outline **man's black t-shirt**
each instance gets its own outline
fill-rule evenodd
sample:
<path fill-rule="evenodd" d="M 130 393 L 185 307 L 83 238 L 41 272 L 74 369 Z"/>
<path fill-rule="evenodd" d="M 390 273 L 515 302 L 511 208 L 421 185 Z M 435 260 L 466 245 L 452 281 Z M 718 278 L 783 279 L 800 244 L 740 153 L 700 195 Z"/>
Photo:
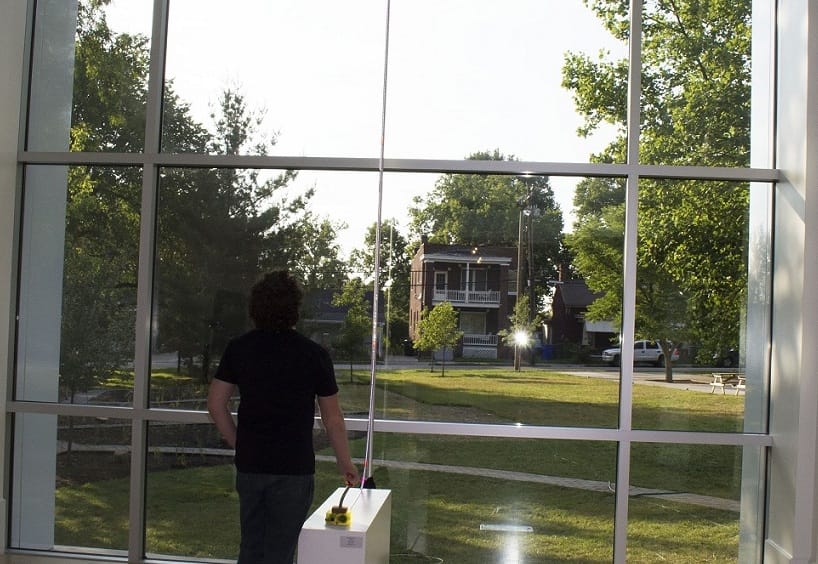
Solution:
<path fill-rule="evenodd" d="M 315 458 L 312 439 L 316 396 L 331 396 L 338 392 L 332 363 L 327 350 L 293 330 L 275 331 L 255 329 L 229 342 L 219 364 L 215 378 L 238 386 L 240 394 L 235 463 L 239 472 L 290 475 L 314 474 L 315 470 Z"/>

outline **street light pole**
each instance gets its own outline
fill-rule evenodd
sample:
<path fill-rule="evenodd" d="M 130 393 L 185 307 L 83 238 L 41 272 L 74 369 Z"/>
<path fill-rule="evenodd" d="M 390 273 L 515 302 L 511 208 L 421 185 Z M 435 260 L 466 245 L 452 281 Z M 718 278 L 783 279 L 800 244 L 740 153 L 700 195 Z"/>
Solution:
<path fill-rule="evenodd" d="M 522 248 L 524 207 L 527 202 L 521 199 L 520 206 L 518 225 L 517 265 L 516 266 L 517 271 L 516 286 L 516 294 L 515 311 L 522 295 L 522 274 L 523 276 L 522 259 L 523 253 Z M 520 352 L 519 347 L 515 341 L 513 366 L 515 371 L 520 371 Z"/>

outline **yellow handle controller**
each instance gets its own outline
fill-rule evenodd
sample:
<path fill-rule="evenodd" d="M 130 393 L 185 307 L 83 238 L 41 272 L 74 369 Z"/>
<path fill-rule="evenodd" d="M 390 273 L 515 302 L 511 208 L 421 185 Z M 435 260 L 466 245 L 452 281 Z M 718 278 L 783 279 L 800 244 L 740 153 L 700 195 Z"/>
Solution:
<path fill-rule="evenodd" d="M 343 506 L 343 500 L 351 486 L 348 484 L 341 497 L 338 506 L 333 506 L 330 511 L 327 512 L 325 516 L 325 522 L 328 524 L 343 526 L 348 526 L 351 522 L 352 517 L 350 509 Z"/>

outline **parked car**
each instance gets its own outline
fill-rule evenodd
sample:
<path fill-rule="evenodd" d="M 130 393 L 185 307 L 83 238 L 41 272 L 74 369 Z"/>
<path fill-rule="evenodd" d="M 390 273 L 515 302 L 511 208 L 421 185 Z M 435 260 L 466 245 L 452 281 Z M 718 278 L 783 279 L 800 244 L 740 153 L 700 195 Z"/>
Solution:
<path fill-rule="evenodd" d="M 713 362 L 716 367 L 732 368 L 738 366 L 739 362 L 739 352 L 734 348 L 729 348 L 729 349 L 718 352 L 713 355 Z"/>
<path fill-rule="evenodd" d="M 660 367 L 665 365 L 665 357 L 658 342 L 654 340 L 639 340 L 634 342 L 634 363 L 650 363 Z M 602 351 L 602 360 L 614 366 L 619 366 L 621 361 L 621 347 L 613 347 Z M 677 348 L 673 346 L 671 357 L 671 361 L 677 361 L 679 357 L 679 353 Z"/>

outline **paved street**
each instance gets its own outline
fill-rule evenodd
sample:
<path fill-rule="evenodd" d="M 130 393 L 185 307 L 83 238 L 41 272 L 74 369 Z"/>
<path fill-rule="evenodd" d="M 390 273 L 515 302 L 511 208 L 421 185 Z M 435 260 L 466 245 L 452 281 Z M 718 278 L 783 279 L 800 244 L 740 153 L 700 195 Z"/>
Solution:
<path fill-rule="evenodd" d="M 673 383 L 664 382 L 664 369 L 640 364 L 634 371 L 634 382 L 639 384 L 672 387 L 678 389 L 706 392 L 711 393 L 711 374 L 722 369 L 707 367 L 673 366 Z M 533 366 L 523 363 L 522 370 L 543 369 L 551 370 L 586 378 L 601 378 L 615 380 L 620 379 L 620 368 L 598 365 L 569 364 L 554 362 L 539 361 Z M 429 364 L 428 360 L 419 360 L 413 356 L 390 355 L 385 361 L 378 361 L 377 370 L 403 369 L 415 367 L 420 368 L 428 368 Z M 175 368 L 177 361 L 175 353 L 152 355 L 152 368 Z M 482 366 L 489 368 L 497 368 L 503 366 L 490 363 L 483 365 L 473 362 L 466 363 L 454 361 L 445 363 L 447 368 L 476 368 Z M 370 363 L 358 362 L 353 365 L 356 370 L 369 371 Z M 349 369 L 349 363 L 339 362 L 335 364 L 337 373 Z M 733 391 L 728 385 L 727 392 Z"/>

